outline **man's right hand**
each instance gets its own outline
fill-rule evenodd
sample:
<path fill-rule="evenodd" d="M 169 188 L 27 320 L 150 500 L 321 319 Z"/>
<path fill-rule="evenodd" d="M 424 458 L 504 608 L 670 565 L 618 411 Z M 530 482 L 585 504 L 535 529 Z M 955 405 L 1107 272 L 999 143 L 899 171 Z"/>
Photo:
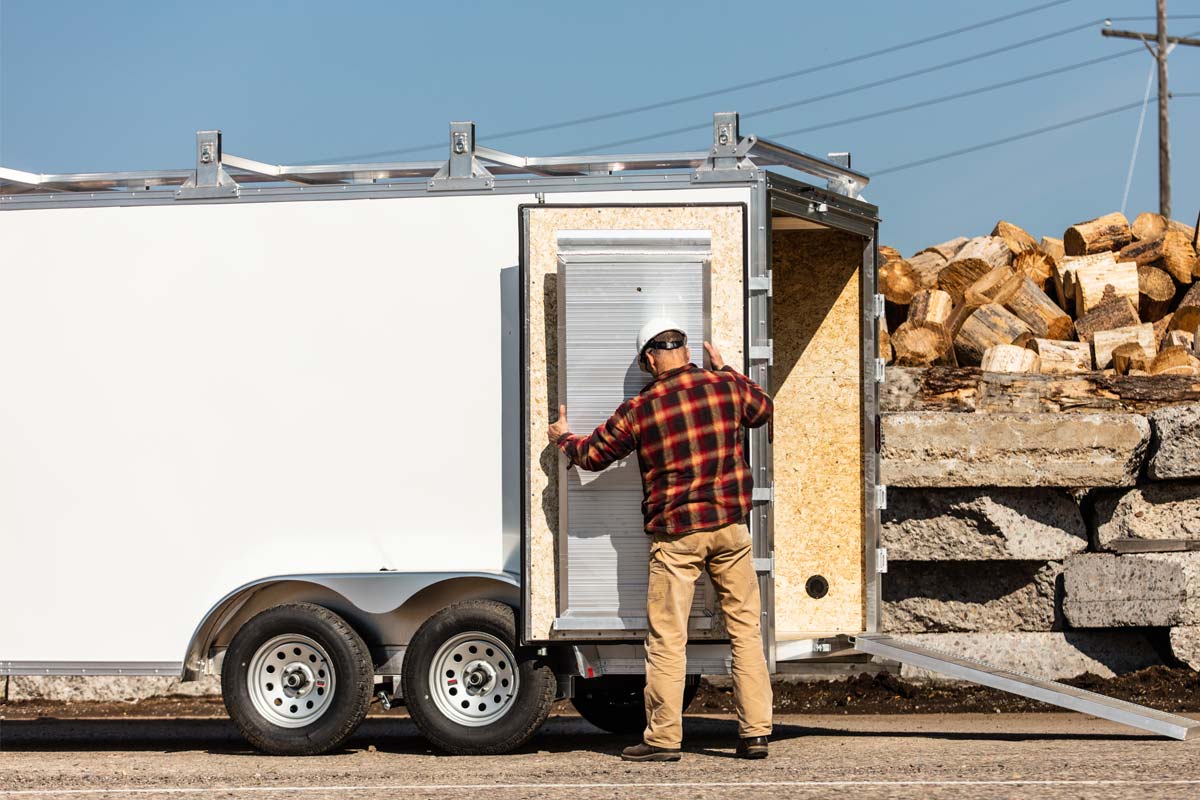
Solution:
<path fill-rule="evenodd" d="M 548 439 L 551 444 L 556 444 L 562 435 L 570 432 L 569 423 L 567 419 L 566 406 L 560 404 L 559 411 L 559 417 L 557 421 L 549 425 L 548 430 Z"/>
<path fill-rule="evenodd" d="M 715 346 L 708 342 L 704 342 L 704 348 L 709 358 L 711 368 L 715 370 L 720 370 L 726 365 L 720 353 Z"/>

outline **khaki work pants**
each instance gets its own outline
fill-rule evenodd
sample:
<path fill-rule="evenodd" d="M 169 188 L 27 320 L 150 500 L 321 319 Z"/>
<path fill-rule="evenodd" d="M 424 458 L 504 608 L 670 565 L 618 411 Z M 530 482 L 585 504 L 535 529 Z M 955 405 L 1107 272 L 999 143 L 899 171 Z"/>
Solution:
<path fill-rule="evenodd" d="M 687 625 L 696 583 L 702 569 L 707 570 L 717 593 L 731 643 L 734 697 L 740 737 L 767 736 L 772 730 L 772 692 L 762 644 L 758 582 L 752 561 L 750 533 L 743 522 L 713 531 L 691 533 L 677 536 L 655 534 L 650 550 L 648 600 L 649 632 L 646 639 L 646 678 L 645 701 L 648 724 L 644 734 L 644 743 L 663 748 L 680 748 L 682 741 L 682 703 L 686 662 Z"/>

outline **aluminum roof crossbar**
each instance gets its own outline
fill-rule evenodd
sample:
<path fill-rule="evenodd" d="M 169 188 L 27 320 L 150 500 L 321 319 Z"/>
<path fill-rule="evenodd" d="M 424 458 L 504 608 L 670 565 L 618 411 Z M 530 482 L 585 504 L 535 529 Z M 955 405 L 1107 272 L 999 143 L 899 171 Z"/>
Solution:
<path fill-rule="evenodd" d="M 474 122 L 455 122 L 450 125 L 450 158 L 445 161 L 392 162 L 307 165 L 276 165 L 222 152 L 220 130 L 199 131 L 196 142 L 196 168 L 154 171 L 40 174 L 0 166 L 0 196 L 22 196 L 80 192 L 173 191 L 181 200 L 236 195 L 243 184 L 324 185 L 425 181 L 428 191 L 489 189 L 505 178 L 556 177 L 609 175 L 640 171 L 691 171 L 694 181 L 724 180 L 752 169 L 775 166 L 791 169 L 826 180 L 831 191 L 856 198 L 870 178 L 850 168 L 848 154 L 822 158 L 751 135 L 740 136 L 738 115 L 733 111 L 714 114 L 714 134 L 711 149 L 679 152 L 529 157 L 515 155 L 475 144 Z"/>

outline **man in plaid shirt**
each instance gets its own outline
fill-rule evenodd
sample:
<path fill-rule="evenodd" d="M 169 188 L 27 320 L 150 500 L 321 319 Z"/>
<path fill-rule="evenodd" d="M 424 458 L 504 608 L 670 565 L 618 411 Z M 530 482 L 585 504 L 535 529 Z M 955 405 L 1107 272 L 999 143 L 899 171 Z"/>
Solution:
<path fill-rule="evenodd" d="M 587 437 L 570 433 L 564 406 L 548 435 L 574 465 L 598 472 L 636 450 L 643 483 L 642 509 L 646 531 L 651 537 L 647 610 L 650 628 L 646 640 L 646 728 L 642 743 L 625 749 L 622 758 L 635 761 L 678 761 L 682 739 L 682 703 L 686 661 L 687 625 L 695 583 L 702 569 L 707 571 L 717 592 L 731 642 L 733 683 L 740 738 L 737 754 L 749 758 L 765 758 L 771 726 L 772 694 L 762 645 L 759 594 L 746 521 L 751 507 L 753 480 L 743 450 L 743 428 L 760 426 L 771 420 L 772 401 L 758 385 L 725 364 L 714 346 L 704 343 L 713 370 L 693 366 L 683 329 L 665 319 L 648 323 L 639 337 L 639 365 L 654 377 L 637 395 L 625 401 L 608 420 Z"/>

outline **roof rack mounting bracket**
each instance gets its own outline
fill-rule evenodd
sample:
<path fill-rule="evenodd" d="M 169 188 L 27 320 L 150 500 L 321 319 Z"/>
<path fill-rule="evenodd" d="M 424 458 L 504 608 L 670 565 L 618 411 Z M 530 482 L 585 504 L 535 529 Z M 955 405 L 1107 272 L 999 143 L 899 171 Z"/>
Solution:
<path fill-rule="evenodd" d="M 741 138 L 739 128 L 739 116 L 737 112 L 716 112 L 713 121 L 713 132 L 714 140 L 706 161 L 693 172 L 692 177 L 693 182 L 717 182 L 733 180 L 741 181 L 757 178 L 760 172 L 748 155 L 758 139 L 753 135 Z"/>
<path fill-rule="evenodd" d="M 222 135 L 220 130 L 207 130 L 196 132 L 196 167 L 194 175 L 183 183 L 175 192 L 175 198 L 179 200 L 188 200 L 222 198 L 240 195 L 240 186 L 226 170 L 222 162 Z"/>
<path fill-rule="evenodd" d="M 433 177 L 428 180 L 427 187 L 429 191 L 450 191 L 494 188 L 495 180 L 493 174 L 478 160 L 476 151 L 475 126 L 473 122 L 450 122 L 450 151 L 449 160 Z"/>

